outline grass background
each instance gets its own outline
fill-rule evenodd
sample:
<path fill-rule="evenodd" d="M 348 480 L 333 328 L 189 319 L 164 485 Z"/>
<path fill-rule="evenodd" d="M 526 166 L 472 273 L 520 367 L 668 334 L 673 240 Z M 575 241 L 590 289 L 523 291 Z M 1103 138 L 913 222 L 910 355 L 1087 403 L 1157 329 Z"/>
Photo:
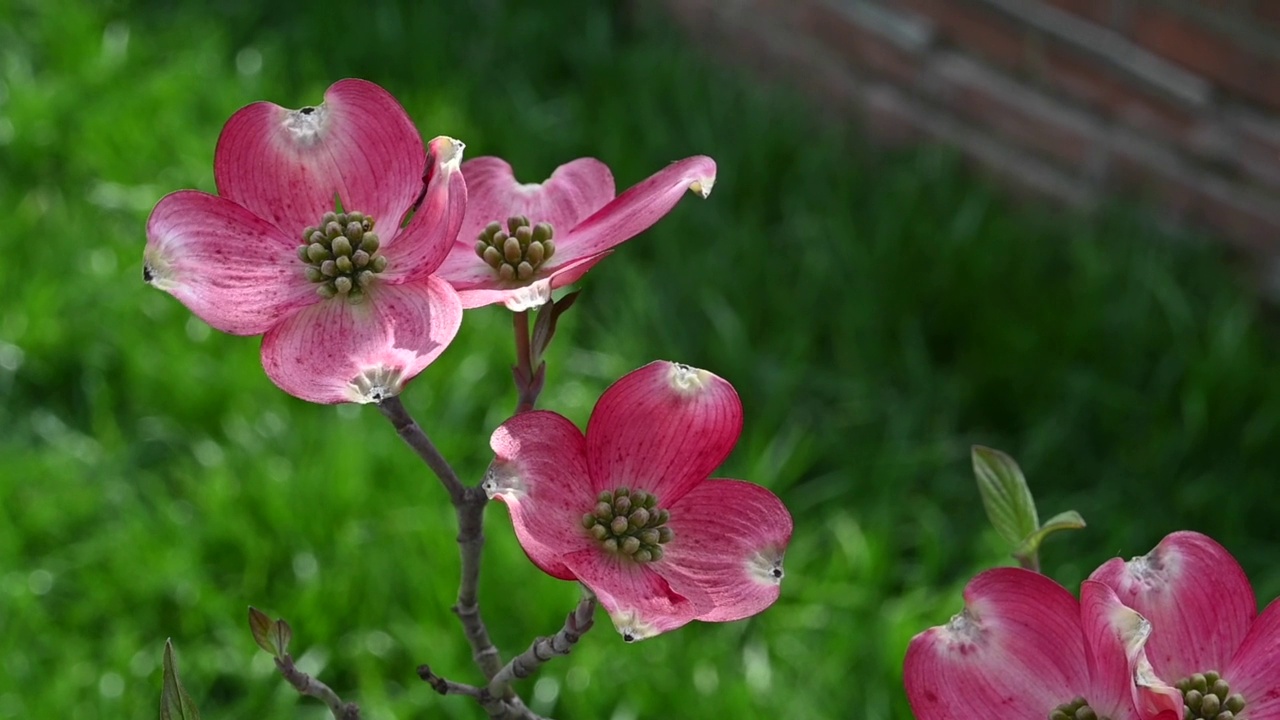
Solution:
<path fill-rule="evenodd" d="M 461 682 L 478 679 L 449 608 L 457 586 L 453 518 L 442 492 L 372 408 L 311 406 L 281 394 L 260 372 L 256 341 L 219 335 L 140 279 L 144 219 L 159 196 L 182 187 L 212 190 L 212 152 L 221 125 L 239 106 L 263 98 L 294 107 L 316 102 L 334 79 L 358 75 L 386 86 L 428 135 L 449 134 L 467 141 L 469 156 L 504 155 L 528 181 L 581 154 L 604 158 L 624 188 L 675 158 L 706 152 L 719 161 L 719 181 L 709 201 L 685 200 L 670 217 L 592 272 L 553 349 L 543 406 L 584 422 L 598 393 L 618 376 L 657 357 L 703 366 L 732 381 L 745 401 L 747 430 L 722 474 L 755 480 L 779 492 L 797 517 L 782 600 L 751 622 L 693 626 L 629 647 L 606 624 L 522 686 L 535 710 L 567 718 L 910 717 L 901 688 L 901 659 L 910 636 L 959 610 L 961 586 L 976 570 L 1008 561 L 984 519 L 968 466 L 971 443 L 999 446 L 1020 459 L 1047 514 L 1074 507 L 1090 521 L 1089 530 L 1049 541 L 1045 571 L 1072 587 L 1107 557 L 1144 553 L 1168 532 L 1185 527 L 1213 534 L 1240 558 L 1265 603 L 1280 594 L 1280 532 L 1272 501 L 1280 459 L 1280 340 L 1211 243 L 1161 232 L 1143 213 L 1119 208 L 1087 219 L 1009 203 L 936 147 L 885 154 L 867 146 L 854 127 L 818 126 L 802 102 L 710 61 L 652 16 L 623 37 L 602 3 L 285 3 L 14 0 L 0 7 L 0 250 L 0 574 L 0 718 L 155 717 L 163 639 L 175 639 L 184 680 L 207 718 L 327 718 L 326 711 L 283 685 L 246 630 L 249 603 L 291 620 L 299 662 L 376 718 L 480 717 L 468 700 L 435 696 L 412 672 L 422 662 Z M 470 312 L 456 344 L 406 392 L 406 402 L 467 479 L 487 465 L 487 435 L 511 409 L 509 320 L 503 309 Z M 507 654 L 557 627 L 577 596 L 573 586 L 541 575 L 520 554 L 502 508 L 491 509 L 482 601 L 496 640 Z"/>

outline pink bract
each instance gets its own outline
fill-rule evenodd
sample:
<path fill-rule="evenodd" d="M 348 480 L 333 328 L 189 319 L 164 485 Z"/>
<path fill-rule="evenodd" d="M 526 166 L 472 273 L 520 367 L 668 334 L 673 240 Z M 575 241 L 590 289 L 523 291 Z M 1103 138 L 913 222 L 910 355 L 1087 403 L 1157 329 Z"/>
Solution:
<path fill-rule="evenodd" d="M 1218 672 L 1232 694 L 1240 694 L 1246 706 L 1234 716 L 1251 720 L 1275 720 L 1280 717 L 1280 601 L 1272 602 L 1259 617 L 1254 592 L 1242 568 L 1225 548 L 1205 535 L 1183 530 L 1166 536 L 1149 554 L 1126 561 L 1116 557 L 1099 567 L 1090 578 L 1114 588 L 1121 601 L 1150 619 L 1153 630 L 1147 650 L 1155 674 L 1170 685 L 1195 673 Z"/>
<path fill-rule="evenodd" d="M 223 128 L 214 157 L 218 196 L 192 190 L 177 191 L 161 199 L 148 219 L 144 279 L 174 296 L 209 325 L 233 335 L 263 335 L 262 363 L 270 379 L 289 394 L 316 403 L 374 402 L 399 393 L 405 383 L 429 365 L 453 339 L 462 319 L 458 294 L 436 274 L 466 215 L 466 188 L 460 169 L 463 144 L 450 138 L 436 137 L 425 150 L 416 128 L 396 100 L 382 88 L 365 81 L 347 78 L 330 86 L 321 105 L 293 111 L 268 102 L 254 103 L 236 112 Z M 350 270 L 327 269 L 365 282 L 354 293 L 322 298 L 317 289 L 334 275 L 307 276 L 321 272 L 319 259 L 314 269 L 299 254 L 307 227 L 323 226 L 322 218 L 338 201 L 344 211 L 370 216 L 380 244 L 364 254 Z M 409 215 L 420 195 L 422 203 Z"/>
<path fill-rule="evenodd" d="M 682 626 L 692 620 L 732 621 L 762 612 L 779 597 L 783 555 L 793 529 L 791 516 L 777 496 L 763 487 L 739 480 L 708 478 L 734 447 L 742 427 L 742 407 L 732 385 L 709 372 L 669 362 L 654 362 L 627 375 L 607 389 L 593 410 L 585 435 L 567 419 L 550 411 L 520 413 L 495 430 L 490 442 L 496 456 L 483 485 L 490 496 L 507 504 L 517 536 L 528 557 L 542 570 L 559 579 L 579 580 L 596 594 L 625 640 L 638 640 Z M 638 502 L 648 492 L 657 500 L 642 516 L 630 510 L 630 517 L 651 520 L 628 526 L 626 531 L 653 538 L 663 526 L 673 533 L 652 559 L 608 547 L 583 524 L 599 507 L 602 492 Z M 663 510 L 670 516 L 665 523 L 652 524 Z"/>
<path fill-rule="evenodd" d="M 1149 698 L 1155 704 L 1139 709 L 1133 677 L 1144 675 L 1146 664 L 1142 646 L 1151 628 L 1141 616 L 1122 605 L 1107 585 L 1086 581 L 1080 602 L 1066 589 L 1042 575 L 1018 568 L 996 568 L 977 575 L 964 590 L 965 608 L 946 625 L 934 627 L 916 636 L 910 643 L 904 663 L 904 681 L 909 701 L 917 720 L 964 720 L 975 717 L 1043 719 L 1060 706 L 1082 697 L 1099 716 L 1119 720 L 1177 720 L 1180 716 L 1168 695 Z"/>
<path fill-rule="evenodd" d="M 462 229 L 439 273 L 459 292 L 464 308 L 473 308 L 501 302 L 516 312 L 539 306 L 548 300 L 553 289 L 573 283 L 618 245 L 647 229 L 670 211 L 687 190 L 707 198 L 715 182 L 716 164 L 710 157 L 696 156 L 674 162 L 615 198 L 614 178 L 606 165 L 592 158 L 582 158 L 560 166 L 544 183 L 518 183 L 509 164 L 497 157 L 483 157 L 464 162 L 461 168 L 471 195 Z M 481 231 L 491 222 L 503 224 L 513 216 L 525 216 L 532 224 L 549 223 L 554 231 L 555 251 L 525 280 L 502 280 L 495 269 L 477 255 L 476 244 Z"/>

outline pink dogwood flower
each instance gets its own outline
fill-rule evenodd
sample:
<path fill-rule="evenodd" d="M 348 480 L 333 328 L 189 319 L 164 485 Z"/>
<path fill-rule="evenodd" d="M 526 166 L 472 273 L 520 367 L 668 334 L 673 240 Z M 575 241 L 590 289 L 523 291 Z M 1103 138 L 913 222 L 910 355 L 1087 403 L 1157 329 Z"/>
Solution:
<path fill-rule="evenodd" d="M 238 110 L 224 126 L 216 148 L 214 173 L 219 195 L 183 189 L 161 199 L 148 220 L 144 280 L 174 296 L 205 322 L 227 334 L 263 335 L 261 357 L 267 376 L 285 392 L 316 403 L 375 402 L 397 393 L 442 352 L 458 332 L 462 308 L 456 292 L 434 273 L 446 256 L 465 215 L 466 189 L 460 170 L 463 144 L 450 138 L 436 137 L 425 150 L 416 128 L 396 100 L 381 87 L 351 78 L 331 85 L 321 105 L 292 110 L 262 101 Z"/>
<path fill-rule="evenodd" d="M 1090 578 L 1113 588 L 1120 600 L 1149 619 L 1153 628 L 1147 651 L 1155 675 L 1177 687 L 1186 718 L 1211 718 L 1245 720 L 1275 720 L 1280 717 L 1280 601 L 1272 602 L 1259 617 L 1254 592 L 1244 571 L 1228 551 L 1211 538 L 1196 532 L 1184 531 L 1168 534 L 1149 554 L 1126 561 L 1116 557 L 1099 567 Z"/>
<path fill-rule="evenodd" d="M 977 575 L 965 588 L 965 608 L 946 625 L 934 627 L 916 636 L 910 643 L 904 663 L 904 684 L 916 720 L 966 720 L 977 717 L 1025 720 L 1080 720 L 1087 718 L 1118 720 L 1179 720 L 1172 693 L 1138 696 L 1134 680 L 1150 674 L 1143 647 L 1151 625 L 1133 610 L 1124 606 L 1106 584 L 1085 581 L 1080 602 L 1062 586 L 1043 575 L 1019 568 L 996 568 Z"/>
<path fill-rule="evenodd" d="M 735 446 L 742 427 L 742 407 L 730 383 L 704 370 L 667 362 L 654 362 L 625 376 L 605 391 L 592 412 L 585 435 L 566 418 L 549 411 L 523 412 L 495 430 L 490 441 L 496 456 L 483 485 L 488 495 L 507 504 L 518 539 L 527 555 L 540 569 L 556 578 L 580 581 L 595 593 L 626 641 L 640 640 L 696 620 L 720 622 L 742 619 L 763 611 L 779 597 L 784 552 L 793 531 L 792 517 L 777 496 L 761 486 L 739 480 L 707 478 Z"/>
<path fill-rule="evenodd" d="M 496 157 L 480 157 L 463 163 L 462 170 L 470 195 L 466 216 L 455 244 L 439 272 L 459 292 L 465 309 L 501 302 L 514 312 L 537 307 L 549 300 L 552 290 L 575 282 L 618 245 L 647 229 L 669 212 L 687 190 L 706 198 L 712 190 L 717 167 L 710 157 L 694 156 L 675 162 L 615 198 L 614 178 L 607 166 L 594 158 L 581 158 L 560 166 L 544 183 L 518 183 L 509 164 Z"/>

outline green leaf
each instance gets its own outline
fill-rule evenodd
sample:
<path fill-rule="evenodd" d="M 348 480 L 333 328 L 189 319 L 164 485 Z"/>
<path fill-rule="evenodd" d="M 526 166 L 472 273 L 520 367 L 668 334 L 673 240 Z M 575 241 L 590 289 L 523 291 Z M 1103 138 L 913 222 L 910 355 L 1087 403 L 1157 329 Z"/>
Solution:
<path fill-rule="evenodd" d="M 1027 536 L 1019 546 L 1014 555 L 1019 558 L 1030 557 L 1038 553 L 1040 545 L 1047 536 L 1057 531 L 1081 529 L 1085 527 L 1086 523 L 1080 514 L 1072 509 L 1058 514 L 1048 520 L 1035 531 Z"/>
<path fill-rule="evenodd" d="M 171 641 L 167 639 L 165 645 L 163 657 L 163 671 L 160 720 L 199 720 L 199 714 L 191 698 L 182 686 L 177 673 Z"/>
<path fill-rule="evenodd" d="M 975 445 L 972 449 L 972 461 L 976 479 L 987 515 L 997 532 L 1012 546 L 1020 547 L 1024 540 L 1040 528 L 1034 501 L 1022 472 L 1015 461 L 1008 455 L 997 450 Z"/>
<path fill-rule="evenodd" d="M 254 638 L 259 647 L 273 656 L 278 657 L 281 651 L 272 632 L 274 623 L 267 615 L 254 607 L 249 606 L 249 625 Z"/>

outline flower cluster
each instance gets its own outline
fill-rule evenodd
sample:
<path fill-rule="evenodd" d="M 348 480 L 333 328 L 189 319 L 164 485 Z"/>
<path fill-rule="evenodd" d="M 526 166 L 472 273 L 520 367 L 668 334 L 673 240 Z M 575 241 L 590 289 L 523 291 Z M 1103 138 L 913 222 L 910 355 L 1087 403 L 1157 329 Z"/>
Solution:
<path fill-rule="evenodd" d="M 217 144 L 214 172 L 218 195 L 184 189 L 160 199 L 148 222 L 144 280 L 171 294 L 212 327 L 237 335 L 261 335 L 264 371 L 283 391 L 314 403 L 387 403 L 445 350 L 459 329 L 465 309 L 500 303 L 516 313 L 549 307 L 553 290 L 574 282 L 623 242 L 652 226 L 688 191 L 706 198 L 715 183 L 716 163 L 702 155 L 674 162 L 617 197 L 609 168 L 590 157 L 563 164 L 542 184 L 519 183 L 507 163 L 493 156 L 462 162 L 463 143 L 443 135 L 424 144 L 410 118 L 390 94 L 370 82 L 344 79 L 329 88 L 321 105 L 291 110 L 263 101 L 243 108 L 228 121 Z M 779 597 L 783 553 L 792 533 L 791 515 L 773 492 L 740 480 L 707 479 L 735 445 L 742 423 L 742 407 L 730 383 L 703 370 L 656 362 L 621 379 L 602 396 L 585 435 L 552 411 L 522 412 L 496 430 L 490 443 L 497 456 L 484 483 L 485 493 L 508 504 L 520 543 L 537 567 L 558 578 L 578 580 L 594 592 L 628 642 L 678 627 L 692 620 L 729 621 L 759 613 Z"/>
<path fill-rule="evenodd" d="M 501 302 L 516 311 L 542 306 L 555 288 L 574 282 L 621 243 L 647 229 L 673 208 L 685 191 L 707 197 L 715 181 L 716 164 L 705 155 L 678 160 L 616 198 L 612 174 L 603 163 L 586 157 L 563 165 L 544 183 L 519 184 L 507 163 L 493 156 L 462 162 L 464 143 L 442 136 L 424 144 L 412 121 L 392 95 L 372 83 L 350 78 L 330 86 L 321 105 L 292 110 L 264 101 L 242 108 L 226 123 L 216 147 L 214 172 L 218 195 L 189 190 L 175 192 L 159 201 L 148 222 L 144 280 L 175 297 L 212 327 L 235 335 L 262 335 L 262 363 L 269 378 L 289 394 L 315 403 L 376 402 L 396 394 L 443 352 L 459 330 L 463 310 Z M 498 257 L 477 251 L 477 242 L 494 241 L 496 226 L 511 228 Z"/>
<path fill-rule="evenodd" d="M 1185 531 L 1168 535 L 1149 554 L 1126 561 L 1116 557 L 1101 566 L 1083 583 L 1079 600 L 1056 582 L 1028 570 L 1002 567 L 976 576 L 965 589 L 965 609 L 947 624 L 926 630 L 911 641 L 905 661 L 904 676 L 909 702 L 919 720 L 956 720 L 977 715 L 1014 718 L 1142 720 L 1271 720 L 1280 717 L 1280 601 L 1274 602 L 1259 616 L 1255 595 L 1243 570 L 1227 550 L 1203 534 Z"/>

